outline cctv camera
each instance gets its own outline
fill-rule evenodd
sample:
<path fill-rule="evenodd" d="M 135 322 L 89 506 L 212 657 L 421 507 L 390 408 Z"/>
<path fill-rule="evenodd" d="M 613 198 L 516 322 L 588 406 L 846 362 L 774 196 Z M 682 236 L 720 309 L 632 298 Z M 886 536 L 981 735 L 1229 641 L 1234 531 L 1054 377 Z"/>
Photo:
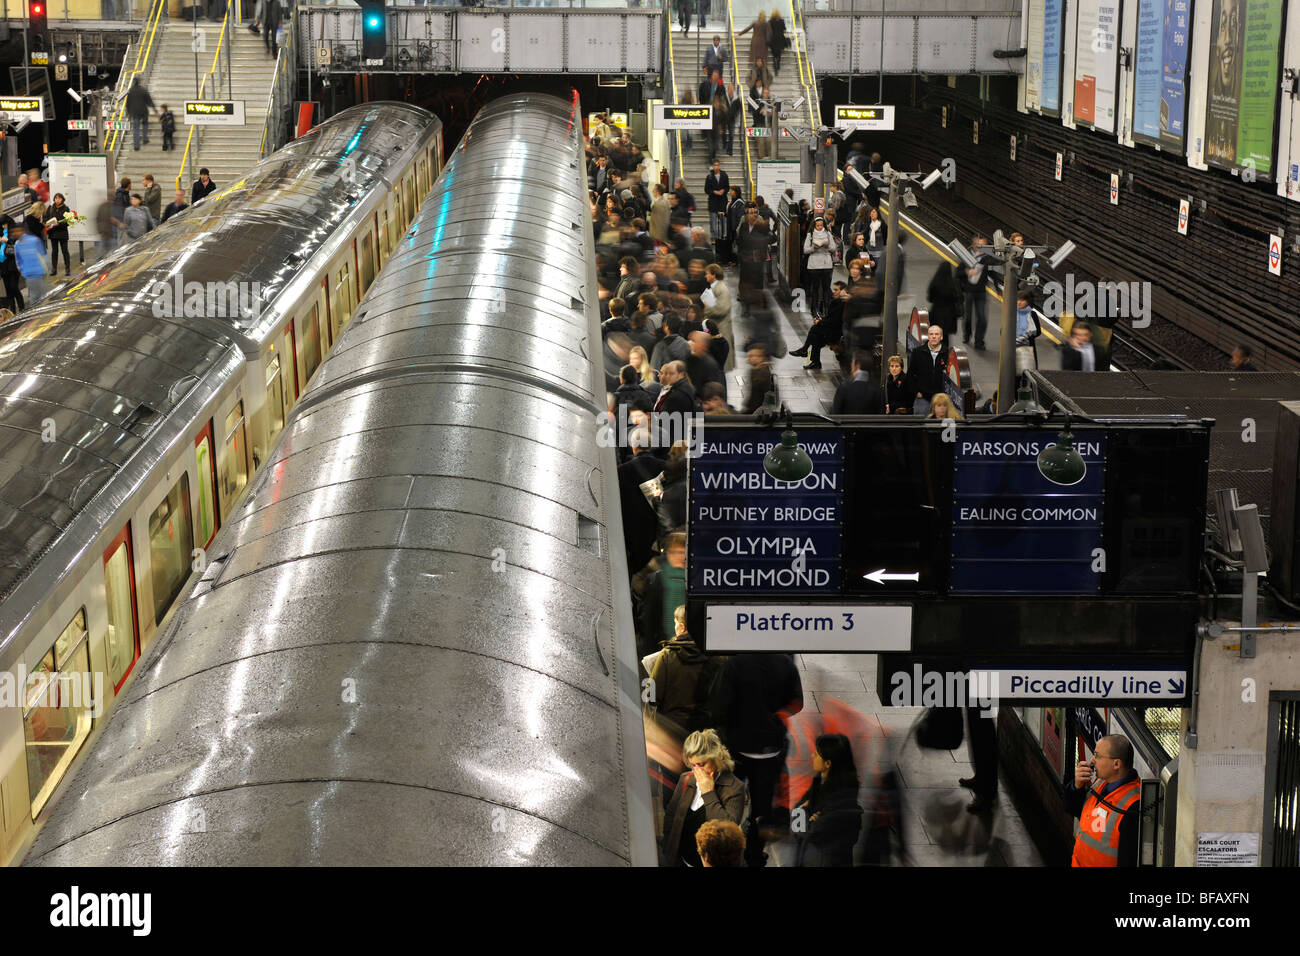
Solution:
<path fill-rule="evenodd" d="M 926 190 L 942 177 L 942 171 L 938 169 L 935 169 L 922 180 L 921 185 L 923 190 Z"/>
<path fill-rule="evenodd" d="M 26 129 L 31 124 L 31 120 L 27 118 L 23 118 L 17 125 L 16 130 L 19 134 Z"/>
<path fill-rule="evenodd" d="M 958 260 L 962 265 L 968 268 L 973 268 L 978 265 L 978 261 L 971 253 L 968 248 L 956 240 L 952 240 L 948 245 L 948 249 Z"/>
<path fill-rule="evenodd" d="M 1052 268 L 1056 269 L 1075 250 L 1076 246 L 1072 241 L 1068 240 L 1062 244 L 1050 258 L 1049 262 Z"/>
<path fill-rule="evenodd" d="M 882 172 L 885 177 L 888 177 L 892 175 L 893 171 L 891 164 L 888 161 L 883 164 Z"/>
<path fill-rule="evenodd" d="M 869 185 L 865 177 L 853 166 L 851 165 L 845 167 L 845 176 L 850 179 L 861 189 L 865 191 Z"/>
<path fill-rule="evenodd" d="M 76 89 L 69 88 L 67 92 L 68 92 L 69 96 L 73 98 L 74 101 L 80 103 L 83 99 L 82 95 L 75 90 Z"/>
<path fill-rule="evenodd" d="M 751 109 L 756 111 L 760 109 L 760 105 L 751 95 L 746 97 L 747 102 Z"/>
<path fill-rule="evenodd" d="M 791 105 L 791 109 L 797 110 L 803 105 L 805 101 L 804 97 L 800 96 Z"/>

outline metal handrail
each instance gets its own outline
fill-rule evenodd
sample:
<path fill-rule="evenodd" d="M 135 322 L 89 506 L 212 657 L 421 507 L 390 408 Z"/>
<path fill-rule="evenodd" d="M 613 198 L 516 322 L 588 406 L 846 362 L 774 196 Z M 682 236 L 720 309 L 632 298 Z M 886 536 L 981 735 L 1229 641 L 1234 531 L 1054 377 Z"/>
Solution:
<path fill-rule="evenodd" d="M 268 97 L 267 110 L 259 154 L 264 159 L 268 154 L 268 141 L 271 145 L 269 152 L 273 152 L 283 144 L 276 130 L 283 131 L 285 105 L 292 101 L 292 88 L 296 75 L 296 63 L 290 65 L 291 58 L 296 59 L 296 36 L 298 9 L 297 4 L 292 8 L 285 32 L 284 41 L 279 50 L 276 67 Z"/>
<path fill-rule="evenodd" d="M 675 63 L 672 39 L 672 4 L 664 3 L 664 19 L 667 42 L 669 90 L 666 102 L 677 103 L 679 95 L 675 71 Z M 684 156 L 680 130 L 674 130 L 669 142 L 675 144 L 675 149 L 670 150 L 670 182 L 675 183 L 676 179 L 684 175 Z"/>
<path fill-rule="evenodd" d="M 820 126 L 820 104 L 818 98 L 813 64 L 806 50 L 806 31 L 803 13 L 802 3 L 796 4 L 793 0 L 789 0 L 791 12 L 791 24 L 796 34 L 792 42 L 800 74 L 800 80 L 809 114 L 810 124 L 815 132 Z"/>
<path fill-rule="evenodd" d="M 129 91 L 135 79 L 148 70 L 150 57 L 159 22 L 166 9 L 166 0 L 152 0 L 151 12 L 143 27 L 141 45 L 137 48 L 135 62 L 131 70 L 123 72 L 119 85 L 122 92 L 116 111 L 115 121 L 121 122 L 125 114 L 126 104 L 125 93 Z M 110 131 L 112 137 L 106 139 L 106 151 L 113 152 L 120 146 L 123 130 L 115 129 Z"/>
<path fill-rule="evenodd" d="M 732 5 L 732 0 L 727 0 L 727 16 L 729 37 L 731 46 L 730 52 L 733 63 L 733 78 L 741 108 L 741 133 L 744 150 L 746 178 L 749 184 L 748 199 L 752 200 L 756 193 L 756 180 L 753 162 L 750 154 L 746 102 L 748 91 L 740 73 L 736 36 Z"/>
<path fill-rule="evenodd" d="M 231 27 L 230 12 L 234 4 L 233 0 L 226 7 L 211 68 L 204 74 L 200 83 L 197 99 L 203 100 L 210 77 L 215 81 L 219 68 L 219 59 Z M 181 189 L 182 176 L 192 162 L 191 150 L 196 144 L 196 132 L 200 130 L 200 126 L 190 125 L 186 145 L 176 179 L 175 189 Z"/>

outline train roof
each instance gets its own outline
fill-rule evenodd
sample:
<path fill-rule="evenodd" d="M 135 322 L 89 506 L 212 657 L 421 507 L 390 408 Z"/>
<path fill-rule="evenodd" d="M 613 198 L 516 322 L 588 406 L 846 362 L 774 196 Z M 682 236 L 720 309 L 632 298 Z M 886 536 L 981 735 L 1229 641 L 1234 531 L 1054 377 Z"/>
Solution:
<path fill-rule="evenodd" d="M 91 500 L 106 487 L 228 350 L 254 350 L 264 327 L 278 318 L 274 302 L 318 252 L 328 249 L 335 232 L 370 190 L 385 182 L 425 131 L 440 122 L 424 110 L 403 104 L 385 103 L 351 107 L 256 165 L 244 178 L 221 189 L 53 290 L 43 301 L 0 329 L 0 601 L 6 599 Z M 219 293 L 196 315 L 186 315 L 184 285 L 176 297 L 178 279 Z M 0 628 L 0 645 L 12 633 Z M 52 437 L 44 425 L 53 420 Z"/>

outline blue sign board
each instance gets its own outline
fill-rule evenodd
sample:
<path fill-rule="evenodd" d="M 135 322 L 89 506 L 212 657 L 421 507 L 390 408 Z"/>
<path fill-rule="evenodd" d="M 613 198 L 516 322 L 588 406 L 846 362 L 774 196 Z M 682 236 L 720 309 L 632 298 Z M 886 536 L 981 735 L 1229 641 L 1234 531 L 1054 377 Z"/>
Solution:
<path fill-rule="evenodd" d="M 780 430 L 729 429 L 706 426 L 690 468 L 688 590 L 691 596 L 763 594 L 837 594 L 841 588 L 841 563 L 844 439 L 840 430 L 818 430 L 801 436 L 801 445 L 813 460 L 813 472 L 801 482 L 782 482 L 767 475 L 762 464 L 766 455 L 780 440 Z"/>
<path fill-rule="evenodd" d="M 1062 14 L 1063 0 L 1045 0 L 1044 7 L 1043 46 L 1043 62 L 1040 100 L 1042 111 L 1049 115 L 1059 115 L 1060 109 L 1062 30 Z"/>
<path fill-rule="evenodd" d="M 1185 78 L 1190 28 L 1190 0 L 1139 0 L 1134 93 L 1134 114 L 1133 133 L 1134 137 L 1183 152 L 1185 141 Z"/>
<path fill-rule="evenodd" d="M 1080 482 L 1067 486 L 1055 484 L 1040 473 L 1037 459 L 1040 451 L 1056 442 L 1051 432 L 1013 434 L 1006 431 L 970 428 L 958 432 L 954 460 L 950 590 L 955 593 L 1020 593 L 1097 594 L 1101 586 L 1099 555 L 1104 514 L 1105 436 L 1101 430 L 1076 432 L 1075 445 L 1087 468 Z"/>

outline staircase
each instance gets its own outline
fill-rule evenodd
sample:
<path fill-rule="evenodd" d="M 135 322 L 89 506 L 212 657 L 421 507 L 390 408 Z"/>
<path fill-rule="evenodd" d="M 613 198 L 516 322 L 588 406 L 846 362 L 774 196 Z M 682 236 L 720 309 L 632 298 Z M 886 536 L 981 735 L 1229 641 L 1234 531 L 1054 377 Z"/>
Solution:
<path fill-rule="evenodd" d="M 231 25 L 232 45 L 229 59 L 232 82 L 225 82 L 227 55 L 224 47 L 220 54 L 220 85 L 215 76 L 208 76 L 203 98 L 243 100 L 245 108 L 245 125 L 241 127 L 206 126 L 196 128 L 187 169 L 180 169 L 191 127 L 185 124 L 183 101 L 195 99 L 195 54 L 192 49 L 193 24 L 181 21 L 165 21 L 160 24 L 145 83 L 159 112 L 165 103 L 176 117 L 175 150 L 163 153 L 161 132 L 156 117 L 150 116 L 150 142 L 133 151 L 131 131 L 124 132 L 116 160 L 116 175 L 132 178 L 132 191 L 138 191 L 143 174 L 152 173 L 163 190 L 163 205 L 171 201 L 178 173 L 187 196 L 200 167 L 206 166 L 219 188 L 236 181 L 261 158 L 260 151 L 276 60 L 266 51 L 262 38 L 251 33 L 246 25 Z M 221 25 L 201 20 L 198 27 L 205 31 L 206 51 L 198 54 L 199 80 L 213 67 Z"/>
<path fill-rule="evenodd" d="M 678 87 L 673 102 L 682 102 L 682 93 L 689 89 L 693 98 L 698 99 L 698 88 L 703 78 L 704 52 L 712 46 L 712 37 L 722 36 L 724 48 L 729 45 L 725 19 L 715 13 L 711 15 L 706 28 L 697 34 L 698 18 L 694 16 L 689 36 L 683 36 L 678 23 L 673 23 L 673 64 Z M 682 138 L 683 151 L 682 175 L 697 204 L 696 224 L 708 227 L 705 181 L 710 172 L 708 133 L 693 130 L 693 146 L 687 150 L 684 132 Z M 748 196 L 749 189 L 745 174 L 744 147 L 744 131 L 738 116 L 733 144 L 734 155 L 728 156 L 725 150 L 725 140 L 720 145 L 718 156 L 723 171 L 727 173 L 731 185 L 742 187 L 742 195 Z M 734 82 L 729 64 L 722 77 L 723 83 Z M 736 88 L 743 94 L 743 76 Z"/>

